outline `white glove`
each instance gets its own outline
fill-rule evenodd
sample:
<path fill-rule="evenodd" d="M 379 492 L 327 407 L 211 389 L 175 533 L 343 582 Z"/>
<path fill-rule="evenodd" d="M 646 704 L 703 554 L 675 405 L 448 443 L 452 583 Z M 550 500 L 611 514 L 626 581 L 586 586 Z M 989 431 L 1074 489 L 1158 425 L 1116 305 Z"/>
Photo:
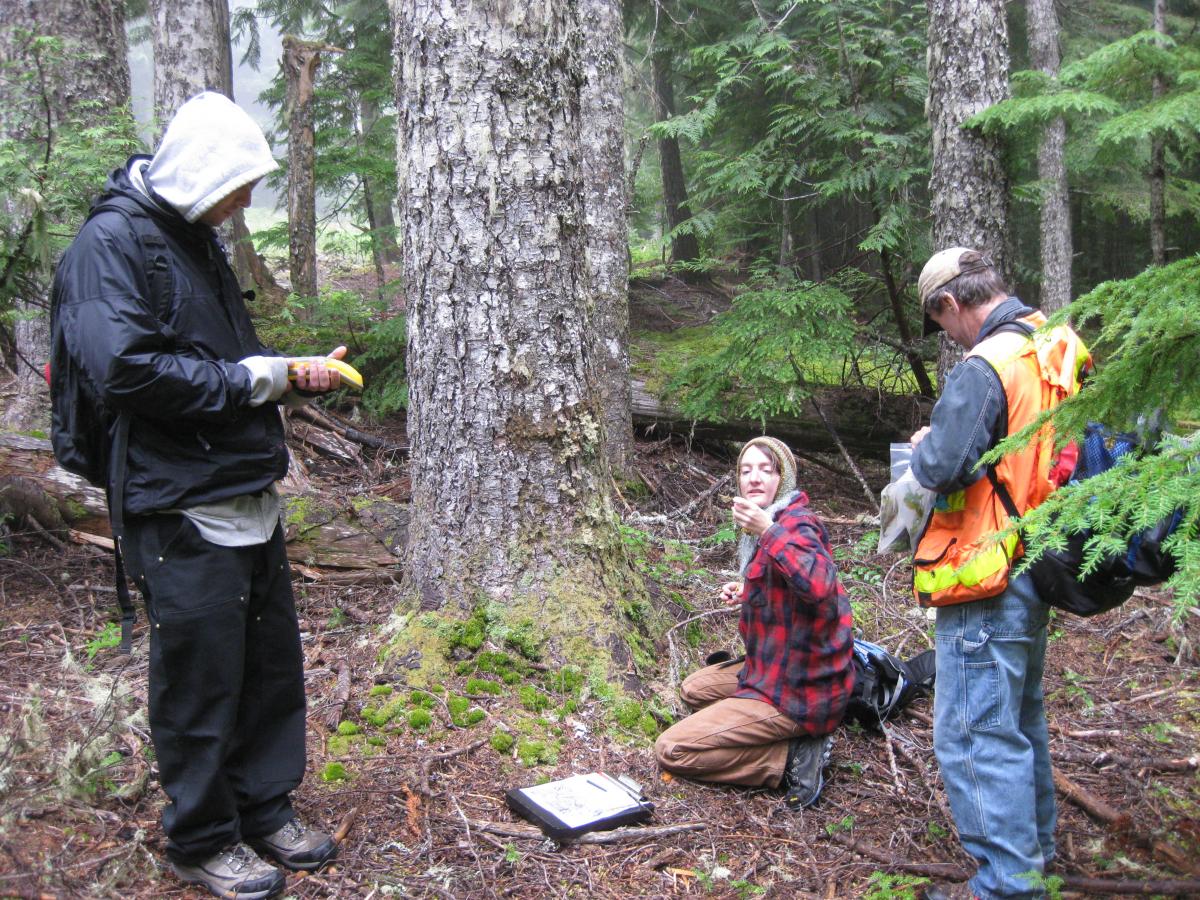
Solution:
<path fill-rule="evenodd" d="M 250 406 L 259 406 L 267 402 L 279 400 L 288 388 L 288 366 L 286 357 L 252 356 L 238 362 L 250 372 L 252 392 Z"/>

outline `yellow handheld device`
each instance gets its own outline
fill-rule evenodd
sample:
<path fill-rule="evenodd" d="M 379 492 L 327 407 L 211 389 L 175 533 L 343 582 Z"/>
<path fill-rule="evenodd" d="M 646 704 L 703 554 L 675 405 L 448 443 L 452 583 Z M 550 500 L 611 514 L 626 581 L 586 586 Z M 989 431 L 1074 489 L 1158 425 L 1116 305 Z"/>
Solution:
<path fill-rule="evenodd" d="M 288 358 L 288 378 L 295 381 L 298 367 L 322 362 L 328 369 L 339 371 L 342 382 L 359 390 L 363 389 L 363 380 L 361 374 L 349 364 L 339 359 L 317 356 Z"/>

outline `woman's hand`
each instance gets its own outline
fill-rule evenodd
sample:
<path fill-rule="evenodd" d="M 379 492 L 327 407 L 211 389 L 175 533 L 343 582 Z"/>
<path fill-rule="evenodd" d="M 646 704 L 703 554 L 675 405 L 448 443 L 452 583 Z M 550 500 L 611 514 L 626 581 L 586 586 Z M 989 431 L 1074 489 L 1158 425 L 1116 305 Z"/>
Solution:
<path fill-rule="evenodd" d="M 760 536 L 772 523 L 771 519 L 763 509 L 751 500 L 739 496 L 734 498 L 732 512 L 735 523 L 745 531 L 756 537 Z"/>
<path fill-rule="evenodd" d="M 731 606 L 739 604 L 742 600 L 743 592 L 743 586 L 742 582 L 727 582 L 722 587 L 720 596 L 722 601 L 726 604 Z"/>

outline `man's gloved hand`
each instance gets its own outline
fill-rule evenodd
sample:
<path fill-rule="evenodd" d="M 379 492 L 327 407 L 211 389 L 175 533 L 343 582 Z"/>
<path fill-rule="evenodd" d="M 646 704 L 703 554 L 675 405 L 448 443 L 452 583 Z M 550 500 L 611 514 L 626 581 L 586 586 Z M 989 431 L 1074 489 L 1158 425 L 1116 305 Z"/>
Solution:
<path fill-rule="evenodd" d="M 250 406 L 258 406 L 267 402 L 279 400 L 289 388 L 287 359 L 283 357 L 251 356 L 239 361 L 239 365 L 244 367 L 250 372 L 252 392 Z"/>

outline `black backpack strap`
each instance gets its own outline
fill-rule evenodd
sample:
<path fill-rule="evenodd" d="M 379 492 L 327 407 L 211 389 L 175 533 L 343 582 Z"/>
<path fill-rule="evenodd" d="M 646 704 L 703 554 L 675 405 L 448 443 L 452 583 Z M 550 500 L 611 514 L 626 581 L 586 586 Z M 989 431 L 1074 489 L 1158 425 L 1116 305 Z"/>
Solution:
<path fill-rule="evenodd" d="M 131 415 L 127 412 L 120 412 L 116 422 L 112 456 L 112 471 L 109 483 L 108 499 L 111 529 L 113 535 L 116 590 L 121 613 L 121 638 L 120 651 L 127 654 L 131 652 L 132 642 L 132 631 L 136 614 L 128 587 L 123 561 L 122 546 L 124 526 L 123 504 L 124 500 L 124 480 L 127 458 L 128 438 Z"/>
<path fill-rule="evenodd" d="M 933 685 L 936 672 L 936 649 L 928 649 L 906 661 L 905 665 L 911 682 L 915 685 L 925 689 Z"/>
<path fill-rule="evenodd" d="M 165 321 L 173 290 L 173 271 L 166 241 L 152 217 L 134 203 L 114 198 L 97 205 L 89 212 L 89 218 L 105 211 L 115 212 L 123 217 L 138 241 L 142 254 L 147 283 L 154 302 L 159 323 L 169 338 L 175 335 Z M 113 538 L 116 591 L 121 614 L 121 653 L 131 653 L 133 628 L 136 612 L 128 587 L 122 552 L 124 525 L 124 481 L 127 464 L 128 438 L 132 415 L 126 411 L 118 414 L 114 431 L 107 496 Z"/>

